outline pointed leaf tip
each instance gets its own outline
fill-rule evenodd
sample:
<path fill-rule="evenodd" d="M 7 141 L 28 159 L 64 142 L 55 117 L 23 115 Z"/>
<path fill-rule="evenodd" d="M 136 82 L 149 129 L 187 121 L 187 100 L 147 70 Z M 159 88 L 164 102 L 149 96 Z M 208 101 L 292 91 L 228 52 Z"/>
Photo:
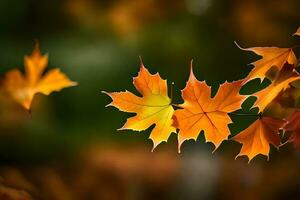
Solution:
<path fill-rule="evenodd" d="M 193 58 L 190 63 L 190 71 L 189 80 L 191 80 L 195 79 L 195 76 L 193 72 Z"/>
<path fill-rule="evenodd" d="M 40 48 L 40 44 L 38 40 L 35 40 L 35 44 L 34 48 L 32 52 L 32 54 L 41 54 Z"/>
<path fill-rule="evenodd" d="M 244 48 L 242 48 L 235 40 L 234 43 L 239 49 L 244 50 L 246 49 Z"/>
<path fill-rule="evenodd" d="M 300 36 L 300 26 L 295 33 L 294 32 L 293 36 Z"/>
<path fill-rule="evenodd" d="M 140 56 L 139 55 L 140 67 L 141 68 L 145 68 L 142 57 Z"/>
<path fill-rule="evenodd" d="M 103 90 L 99 92 L 107 95 L 109 95 L 109 92 Z"/>
<path fill-rule="evenodd" d="M 38 49 L 40 48 L 40 43 L 38 39 L 36 39 L 35 42 L 35 47 L 33 48 Z"/>

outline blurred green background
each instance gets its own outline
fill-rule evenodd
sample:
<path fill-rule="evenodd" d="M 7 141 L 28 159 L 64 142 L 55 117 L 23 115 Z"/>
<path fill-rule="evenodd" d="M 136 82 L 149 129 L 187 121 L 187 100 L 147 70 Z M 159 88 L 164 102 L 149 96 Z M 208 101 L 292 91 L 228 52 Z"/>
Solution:
<path fill-rule="evenodd" d="M 151 154 L 152 143 L 148 139 L 150 130 L 142 132 L 125 131 L 117 132 L 117 128 L 121 127 L 129 115 L 112 108 L 104 108 L 111 100 L 100 91 L 110 91 L 135 90 L 132 84 L 132 77 L 137 75 L 139 68 L 138 57 L 142 56 L 145 65 L 151 73 L 159 72 L 169 83 L 173 82 L 174 103 L 180 103 L 180 89 L 184 88 L 188 76 L 190 59 L 194 59 L 194 71 L 199 80 L 205 80 L 216 90 L 220 83 L 244 78 L 251 69 L 247 64 L 259 58 L 251 53 L 243 52 L 234 45 L 235 40 L 243 47 L 260 46 L 272 46 L 287 47 L 299 44 L 300 40 L 291 36 L 300 25 L 299 0 L 244 0 L 226 0 L 222 1 L 212 0 L 112 0 L 108 1 L 100 0 L 1 0 L 0 5 L 0 74 L 4 75 L 8 70 L 18 67 L 23 70 L 23 58 L 32 52 L 35 40 L 40 41 L 42 53 L 49 53 L 49 68 L 59 67 L 73 80 L 78 82 L 79 86 L 65 89 L 49 96 L 37 95 L 34 100 L 31 115 L 14 103 L 2 107 L 0 113 L 0 198 L 2 188 L 14 191 L 18 195 L 20 190 L 24 191 L 34 199 L 202 199 L 272 199 L 291 198 L 299 196 L 300 178 L 298 172 L 300 162 L 299 153 L 289 146 L 285 147 L 279 152 L 272 150 L 269 163 L 261 155 L 248 165 L 245 158 L 234 159 L 241 146 L 234 142 L 226 142 L 212 155 L 212 144 L 205 144 L 202 135 L 197 142 L 189 141 L 183 145 L 182 154 L 177 154 L 176 134 L 172 135 L 168 143 L 161 145 Z M 241 118 L 238 123 L 231 126 L 234 134 L 246 127 L 254 118 Z"/>

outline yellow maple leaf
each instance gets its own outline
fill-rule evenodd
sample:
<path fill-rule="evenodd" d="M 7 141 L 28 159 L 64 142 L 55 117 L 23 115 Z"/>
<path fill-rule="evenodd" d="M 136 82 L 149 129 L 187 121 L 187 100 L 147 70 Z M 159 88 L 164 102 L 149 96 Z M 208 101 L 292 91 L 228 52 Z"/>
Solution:
<path fill-rule="evenodd" d="M 17 69 L 12 70 L 6 73 L 3 84 L 4 88 L 11 96 L 15 101 L 22 105 L 25 109 L 30 110 L 32 102 L 34 97 L 36 93 L 41 93 L 45 95 L 49 95 L 50 93 L 55 91 L 59 91 L 64 88 L 74 86 L 78 84 L 72 81 L 64 74 L 58 69 L 53 69 L 48 72 L 44 75 L 43 74 L 48 63 L 48 56 L 41 54 L 38 43 L 30 56 L 25 56 L 24 62 L 25 68 L 25 76 Z"/>
<path fill-rule="evenodd" d="M 237 141 L 243 144 L 240 153 L 236 157 L 236 158 L 240 156 L 245 155 L 249 158 L 249 162 L 257 155 L 261 154 L 268 157 L 270 149 L 270 144 L 274 145 L 275 147 L 279 147 L 280 143 L 279 133 L 279 129 L 285 124 L 285 121 L 269 117 L 263 117 L 257 120 L 247 128 L 233 138 L 233 140 Z"/>
<path fill-rule="evenodd" d="M 137 131 L 147 130 L 151 125 L 155 124 L 155 126 L 150 134 L 150 138 L 153 142 L 153 149 L 162 142 L 167 141 L 171 133 L 177 131 L 172 125 L 173 122 L 172 117 L 174 110 L 171 104 L 171 100 L 168 96 L 167 81 L 162 79 L 158 73 L 153 75 L 146 69 L 142 63 L 141 64 L 140 71 L 137 77 L 134 78 L 133 83 L 136 88 L 141 95 L 142 93 L 142 97 L 137 96 L 132 93 L 128 91 L 122 92 L 103 92 L 112 98 L 112 102 L 107 106 L 113 106 L 117 108 L 121 111 L 132 113 L 136 113 L 136 115 L 132 117 L 127 119 L 127 121 L 122 128 L 118 129 L 120 130 L 129 129 Z"/>
<path fill-rule="evenodd" d="M 296 67 L 298 62 L 296 57 L 292 49 L 293 48 L 289 48 L 267 47 L 262 47 L 242 48 L 237 45 L 240 49 L 247 51 L 251 51 L 257 54 L 258 55 L 262 56 L 262 58 L 250 64 L 254 65 L 254 67 L 247 77 L 244 80 L 249 81 L 253 79 L 258 78 L 262 80 L 266 77 L 267 72 L 273 67 L 275 67 L 280 71 L 283 67 L 286 62 L 294 67 Z"/>
<path fill-rule="evenodd" d="M 242 80 L 229 83 L 227 82 L 221 85 L 216 95 L 211 99 L 211 90 L 205 81 L 199 82 L 193 74 L 192 65 L 190 75 L 190 76 L 186 86 L 182 91 L 182 98 L 184 99 L 184 103 L 178 106 L 184 109 L 175 110 L 174 117 L 175 126 L 179 129 L 178 138 L 178 147 L 180 152 L 180 147 L 184 141 L 191 139 L 196 140 L 201 131 L 204 130 L 206 142 L 212 142 L 216 150 L 224 139 L 225 141 L 230 134 L 228 124 L 232 123 L 228 113 L 240 109 L 242 102 L 248 97 L 238 94 L 242 85 Z"/>
<path fill-rule="evenodd" d="M 288 85 L 294 81 L 299 80 L 300 78 L 299 74 L 295 71 L 293 66 L 286 63 L 280 72 L 279 75 L 276 80 L 273 81 L 271 85 L 270 85 L 266 88 L 254 94 L 257 98 L 256 103 L 255 101 L 254 107 L 258 107 L 260 112 L 263 112 L 268 105 L 277 97 L 280 92 L 284 91 L 291 86 Z"/>

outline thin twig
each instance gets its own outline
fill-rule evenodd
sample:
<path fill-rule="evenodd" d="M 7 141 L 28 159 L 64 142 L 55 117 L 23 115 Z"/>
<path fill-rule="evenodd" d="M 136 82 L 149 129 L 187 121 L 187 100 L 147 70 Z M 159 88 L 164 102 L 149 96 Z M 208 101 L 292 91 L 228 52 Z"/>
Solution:
<path fill-rule="evenodd" d="M 292 47 L 291 48 L 291 49 L 295 49 L 300 47 L 300 45 L 296 45 Z"/>
<path fill-rule="evenodd" d="M 171 88 L 170 95 L 171 103 L 173 100 L 173 90 L 174 82 L 171 83 Z"/>
<path fill-rule="evenodd" d="M 259 117 L 260 115 L 261 114 L 256 114 L 242 113 L 237 113 L 231 112 L 233 113 L 229 113 L 229 115 L 243 116 L 252 116 Z"/>
<path fill-rule="evenodd" d="M 183 108 L 177 104 L 170 104 L 173 106 L 177 108 Z"/>

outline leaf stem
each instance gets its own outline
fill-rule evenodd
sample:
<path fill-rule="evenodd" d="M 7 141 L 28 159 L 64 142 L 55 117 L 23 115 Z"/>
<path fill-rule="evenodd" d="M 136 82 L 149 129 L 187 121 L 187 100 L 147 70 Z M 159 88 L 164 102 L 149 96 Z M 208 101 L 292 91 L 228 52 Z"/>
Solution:
<path fill-rule="evenodd" d="M 177 108 L 183 108 L 181 107 L 177 104 L 170 104 L 173 106 Z"/>
<path fill-rule="evenodd" d="M 289 143 L 293 142 L 293 140 L 289 139 L 283 143 L 282 143 L 278 146 L 281 147 Z"/>
<path fill-rule="evenodd" d="M 252 116 L 261 117 L 261 114 L 256 114 L 242 113 L 237 113 L 233 112 L 231 113 L 227 113 L 230 115 L 243 116 Z"/>
<path fill-rule="evenodd" d="M 174 82 L 172 82 L 171 84 L 170 97 L 172 103 L 173 100 L 173 90 Z"/>
<path fill-rule="evenodd" d="M 295 49 L 300 47 L 300 45 L 296 45 L 292 47 L 291 48 L 291 49 Z"/>

